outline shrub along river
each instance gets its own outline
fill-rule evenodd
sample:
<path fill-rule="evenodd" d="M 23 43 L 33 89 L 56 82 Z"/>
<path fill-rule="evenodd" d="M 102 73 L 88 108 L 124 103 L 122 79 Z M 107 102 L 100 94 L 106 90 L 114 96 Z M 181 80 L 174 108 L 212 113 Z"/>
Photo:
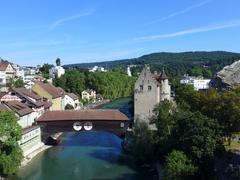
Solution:
<path fill-rule="evenodd" d="M 23 180 L 89 180 L 87 179 L 96 180 L 114 180 L 118 179 L 137 180 L 153 179 L 153 175 L 142 168 L 137 166 L 128 156 L 122 152 L 121 143 L 123 140 L 113 134 L 106 132 L 71 132 L 63 134 L 62 138 L 62 143 L 43 152 L 38 155 L 26 166 L 21 168 L 16 175 L 10 178 L 16 180 L 22 179 Z M 126 98 L 120 98 L 106 105 L 99 107 L 101 109 L 119 109 L 127 115 L 130 116 L 128 109 L 128 103 L 130 99 Z"/>

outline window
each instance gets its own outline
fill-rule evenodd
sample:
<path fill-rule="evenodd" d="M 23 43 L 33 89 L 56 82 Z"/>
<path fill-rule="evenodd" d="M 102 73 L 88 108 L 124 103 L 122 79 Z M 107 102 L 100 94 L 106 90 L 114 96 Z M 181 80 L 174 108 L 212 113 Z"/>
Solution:
<path fill-rule="evenodd" d="M 148 90 L 151 91 L 152 87 L 150 86 L 148 86 Z"/>
<path fill-rule="evenodd" d="M 140 91 L 143 91 L 143 85 L 140 85 Z"/>

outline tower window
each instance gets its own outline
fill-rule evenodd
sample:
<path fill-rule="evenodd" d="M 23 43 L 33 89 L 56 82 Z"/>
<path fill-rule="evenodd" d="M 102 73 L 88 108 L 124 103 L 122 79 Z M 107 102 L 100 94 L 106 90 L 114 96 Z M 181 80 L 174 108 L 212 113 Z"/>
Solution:
<path fill-rule="evenodd" d="M 140 85 L 140 91 L 143 91 L 143 85 Z"/>
<path fill-rule="evenodd" d="M 148 90 L 151 91 L 152 87 L 150 86 L 148 86 Z"/>

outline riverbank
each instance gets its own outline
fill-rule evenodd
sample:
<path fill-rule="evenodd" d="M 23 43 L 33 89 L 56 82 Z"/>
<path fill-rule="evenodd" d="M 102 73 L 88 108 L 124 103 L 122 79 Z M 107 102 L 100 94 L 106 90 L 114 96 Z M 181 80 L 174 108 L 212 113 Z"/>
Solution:
<path fill-rule="evenodd" d="M 30 163 L 33 158 L 42 152 L 51 147 L 53 146 L 47 145 L 46 145 L 43 143 L 42 142 L 41 146 L 28 155 L 24 157 L 24 159 L 22 160 L 20 168 L 24 167 L 25 166 Z"/>
<path fill-rule="evenodd" d="M 105 99 L 107 100 L 101 100 L 103 101 L 96 102 L 92 104 L 87 104 L 89 105 L 82 107 L 85 109 L 95 109 L 99 107 L 100 106 L 101 106 L 111 103 L 111 100 L 109 99 Z"/>

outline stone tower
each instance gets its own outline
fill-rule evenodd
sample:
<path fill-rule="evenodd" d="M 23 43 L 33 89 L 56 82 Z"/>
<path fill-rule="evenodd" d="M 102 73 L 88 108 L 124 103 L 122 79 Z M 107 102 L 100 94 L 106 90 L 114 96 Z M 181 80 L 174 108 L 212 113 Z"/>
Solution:
<path fill-rule="evenodd" d="M 153 112 L 154 107 L 161 101 L 165 100 L 166 99 L 170 101 L 171 92 L 171 88 L 168 81 L 168 77 L 166 76 L 165 72 L 159 73 L 155 72 L 154 74 L 151 73 L 149 65 L 148 67 L 146 64 L 139 76 L 135 84 L 134 95 L 134 119 L 139 118 L 149 123 L 150 118 L 154 115 Z"/>

